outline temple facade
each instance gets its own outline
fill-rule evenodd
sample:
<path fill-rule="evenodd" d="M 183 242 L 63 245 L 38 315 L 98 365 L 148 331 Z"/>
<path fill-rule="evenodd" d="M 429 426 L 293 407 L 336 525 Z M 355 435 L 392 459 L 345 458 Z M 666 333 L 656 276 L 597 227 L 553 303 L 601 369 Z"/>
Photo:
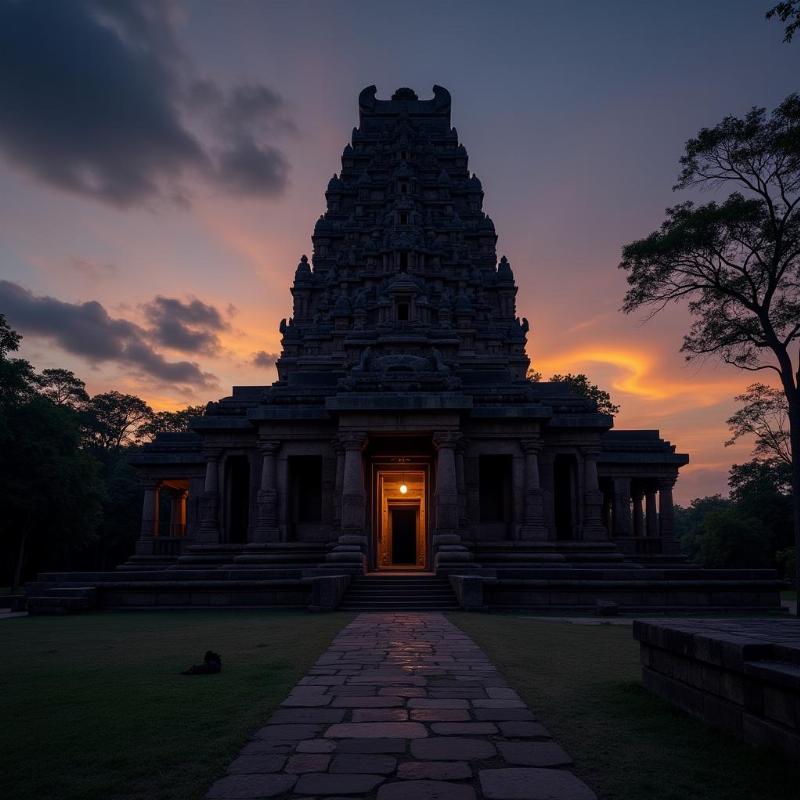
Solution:
<path fill-rule="evenodd" d="M 421 101 L 411 89 L 400 89 L 388 100 L 377 99 L 374 85 L 359 94 L 359 122 L 325 191 L 326 210 L 314 226 L 312 259 L 302 256 L 294 274 L 291 317 L 281 320 L 282 352 L 277 363 L 278 381 L 270 386 L 237 387 L 193 422 L 191 435 L 163 435 L 135 460 L 147 482 L 137 563 L 180 557 L 184 562 L 211 563 L 222 559 L 248 563 L 302 551 L 305 563 L 348 571 L 478 571 L 489 564 L 568 554 L 571 559 L 641 558 L 675 560 L 671 493 L 680 467 L 689 461 L 654 431 L 612 431 L 612 420 L 566 384 L 530 381 L 526 345 L 529 323 L 516 308 L 517 287 L 510 260 L 497 257 L 495 225 L 483 209 L 484 193 L 451 120 L 451 98 L 447 89 L 435 85 L 432 99 Z"/>

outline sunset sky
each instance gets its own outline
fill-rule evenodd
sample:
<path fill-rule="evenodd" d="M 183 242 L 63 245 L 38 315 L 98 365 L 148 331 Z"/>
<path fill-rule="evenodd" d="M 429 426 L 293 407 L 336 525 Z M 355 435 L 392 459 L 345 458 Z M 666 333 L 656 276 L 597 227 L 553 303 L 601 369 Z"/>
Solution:
<path fill-rule="evenodd" d="M 428 99 L 433 83 L 451 90 L 454 122 L 486 194 L 485 206 L 499 233 L 498 253 L 509 256 L 519 286 L 518 313 L 530 319 L 529 355 L 545 377 L 557 372 L 586 372 L 621 404 L 618 427 L 656 427 L 692 459 L 676 488 L 678 502 L 725 490 L 728 466 L 747 457 L 749 444 L 724 448 L 733 398 L 753 377 L 712 361 L 687 364 L 678 352 L 688 314 L 676 307 L 650 322 L 619 313 L 626 280 L 617 267 L 622 245 L 659 227 L 665 207 L 684 198 L 672 192 L 684 141 L 704 126 L 757 105 L 770 108 L 800 86 L 800 43 L 783 45 L 781 25 L 764 21 L 768 0 L 618 0 L 571 2 L 213 2 L 110 4 L 87 1 L 0 5 L 0 310 L 25 337 L 22 354 L 40 368 L 65 365 L 83 378 L 92 393 L 113 388 L 138 394 L 158 408 L 173 408 L 223 397 L 232 385 L 271 383 L 279 344 L 278 322 L 291 313 L 290 281 L 324 204 L 324 189 L 357 122 L 357 94 L 374 82 L 382 99 L 404 85 Z"/>

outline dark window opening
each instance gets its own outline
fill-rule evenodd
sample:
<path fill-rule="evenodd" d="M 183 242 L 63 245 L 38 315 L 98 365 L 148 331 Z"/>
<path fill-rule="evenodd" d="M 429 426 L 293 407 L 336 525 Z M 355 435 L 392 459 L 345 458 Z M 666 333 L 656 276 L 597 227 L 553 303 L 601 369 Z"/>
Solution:
<path fill-rule="evenodd" d="M 397 304 L 397 321 L 409 321 L 409 304 L 402 302 Z"/>
<path fill-rule="evenodd" d="M 289 500 L 290 522 L 293 528 L 296 524 L 312 523 L 320 523 L 322 519 L 322 456 L 290 456 L 288 460 L 289 472 Z"/>
<path fill-rule="evenodd" d="M 559 540 L 574 539 L 575 519 L 575 460 L 573 456 L 561 454 L 556 456 L 554 464 L 554 506 L 556 535 Z"/>
<path fill-rule="evenodd" d="M 399 215 L 399 220 L 401 225 L 407 225 L 408 223 L 408 214 L 405 212 L 401 212 Z"/>
<path fill-rule="evenodd" d="M 408 268 L 408 252 L 400 252 L 400 265 L 401 269 Z"/>
<path fill-rule="evenodd" d="M 500 522 L 507 523 L 511 522 L 511 481 L 512 461 L 510 455 L 484 455 L 479 458 L 479 476 L 480 518 L 481 522 Z"/>
<path fill-rule="evenodd" d="M 407 183 L 400 183 L 399 186 L 400 193 L 406 194 L 407 193 L 409 188 Z"/>
<path fill-rule="evenodd" d="M 228 484 L 227 488 L 228 502 L 228 541 L 232 543 L 245 543 L 247 539 L 247 533 L 249 521 L 250 487 L 250 466 L 248 458 L 242 454 L 228 457 L 226 465 Z"/>

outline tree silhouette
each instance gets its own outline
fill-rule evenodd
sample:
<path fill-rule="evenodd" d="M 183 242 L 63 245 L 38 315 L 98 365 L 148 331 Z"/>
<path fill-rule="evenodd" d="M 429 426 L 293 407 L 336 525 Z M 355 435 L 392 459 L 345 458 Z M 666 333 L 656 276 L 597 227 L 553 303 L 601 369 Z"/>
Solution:
<path fill-rule="evenodd" d="M 768 11 L 766 15 L 767 20 L 776 17 L 783 23 L 785 23 L 784 38 L 785 43 L 791 42 L 794 34 L 800 27 L 800 0 L 786 0 L 777 4 Z"/>
<path fill-rule="evenodd" d="M 671 303 L 687 302 L 694 321 L 681 346 L 688 359 L 712 354 L 745 371 L 772 370 L 778 374 L 787 406 L 792 472 L 795 541 L 800 552 L 800 369 L 797 349 L 800 342 L 800 95 L 790 95 L 768 116 L 764 108 L 754 108 L 741 119 L 730 115 L 713 128 L 706 128 L 687 142 L 677 189 L 694 187 L 704 189 L 735 188 L 725 201 L 696 205 L 690 201 L 667 209 L 667 217 L 659 230 L 624 247 L 620 267 L 628 272 L 628 287 L 623 306 L 625 313 L 648 307 L 654 315 Z M 800 565 L 796 577 L 800 599 Z"/>

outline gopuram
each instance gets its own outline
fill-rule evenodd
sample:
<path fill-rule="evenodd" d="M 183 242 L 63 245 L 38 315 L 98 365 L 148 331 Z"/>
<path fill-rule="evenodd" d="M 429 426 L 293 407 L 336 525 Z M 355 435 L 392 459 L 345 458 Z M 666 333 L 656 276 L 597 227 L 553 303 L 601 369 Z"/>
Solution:
<path fill-rule="evenodd" d="M 326 190 L 326 210 L 314 226 L 312 258 L 302 256 L 294 274 L 292 315 L 280 323 L 283 344 L 274 385 L 234 387 L 232 395 L 210 404 L 189 433 L 162 435 L 135 458 L 145 484 L 141 534 L 134 557 L 113 574 L 84 575 L 107 605 L 308 605 L 319 608 L 463 607 L 476 608 L 594 608 L 599 602 L 632 608 L 745 608 L 777 606 L 779 585 L 771 571 L 707 571 L 684 563 L 674 535 L 672 490 L 680 467 L 689 461 L 654 430 L 614 431 L 611 419 L 566 384 L 528 381 L 527 320 L 517 315 L 515 278 L 510 261 L 497 255 L 495 225 L 483 210 L 482 183 L 469 169 L 467 152 L 451 122 L 451 95 L 435 85 L 432 99 L 422 100 L 408 87 L 381 101 L 372 85 L 359 95 L 359 123 Z M 44 586 L 58 586 L 59 576 L 42 576 Z"/>

